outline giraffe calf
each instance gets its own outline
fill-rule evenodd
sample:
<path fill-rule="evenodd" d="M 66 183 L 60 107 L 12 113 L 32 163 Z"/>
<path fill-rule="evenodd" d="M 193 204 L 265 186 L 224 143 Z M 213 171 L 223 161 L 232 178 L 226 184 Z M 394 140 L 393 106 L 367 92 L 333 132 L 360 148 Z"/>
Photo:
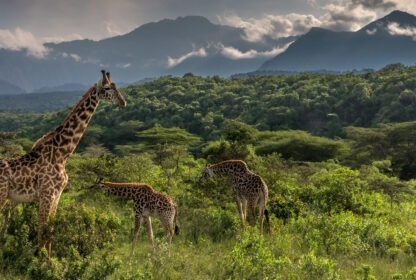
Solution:
<path fill-rule="evenodd" d="M 135 219 L 135 223 L 132 246 L 130 255 L 133 255 L 139 231 L 141 220 L 143 218 L 146 225 L 149 238 L 151 239 L 152 245 L 154 245 L 154 239 L 151 221 L 152 216 L 153 217 L 159 218 L 164 227 L 169 247 L 170 246 L 173 235 L 179 233 L 178 227 L 176 226 L 177 206 L 176 202 L 169 196 L 156 191 L 150 185 L 143 183 L 119 183 L 105 182 L 101 180 L 95 185 L 104 190 L 108 194 L 114 195 L 127 198 L 133 200 L 133 207 Z"/>

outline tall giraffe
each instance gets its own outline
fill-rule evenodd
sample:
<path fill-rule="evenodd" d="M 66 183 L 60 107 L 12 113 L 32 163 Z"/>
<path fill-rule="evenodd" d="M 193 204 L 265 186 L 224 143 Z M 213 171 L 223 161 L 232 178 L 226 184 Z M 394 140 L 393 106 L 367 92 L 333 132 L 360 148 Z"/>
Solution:
<path fill-rule="evenodd" d="M 177 205 L 173 198 L 169 196 L 156 191 L 150 185 L 143 183 L 120 183 L 104 182 L 101 178 L 98 183 L 93 186 L 103 189 L 106 193 L 126 198 L 133 200 L 133 208 L 135 219 L 134 224 L 133 241 L 130 255 L 133 255 L 140 227 L 141 219 L 143 218 L 146 225 L 149 238 L 150 238 L 153 246 L 154 242 L 154 238 L 151 221 L 151 217 L 156 217 L 160 219 L 164 227 L 169 247 L 174 233 L 178 234 L 179 230 L 176 225 L 177 209 Z"/>
<path fill-rule="evenodd" d="M 126 102 L 124 98 L 111 80 L 109 73 L 102 69 L 102 77 L 99 82 L 85 92 L 82 97 L 65 119 L 56 129 L 46 134 L 35 142 L 30 152 L 22 156 L 16 158 L 0 160 L 0 211 L 9 200 L 14 203 L 39 201 L 39 214 L 38 237 L 39 249 L 46 247 L 49 258 L 51 253 L 51 244 L 50 239 L 45 240 L 44 235 L 44 230 L 50 216 L 56 212 L 58 203 L 62 192 L 66 185 L 68 180 L 68 176 L 65 169 L 66 161 L 75 150 L 89 123 L 101 99 L 110 100 L 117 103 L 121 106 L 126 106 Z"/>
<path fill-rule="evenodd" d="M 266 216 L 266 221 L 269 227 L 269 222 L 268 213 L 266 209 L 266 206 L 268 198 L 268 187 L 261 177 L 250 171 L 246 163 L 241 160 L 228 160 L 205 167 L 202 173 L 202 177 L 200 179 L 202 182 L 215 175 L 222 175 L 232 177 L 232 187 L 243 230 L 245 230 L 245 223 L 247 218 L 250 225 L 254 226 L 257 218 L 256 211 L 256 207 L 259 206 L 260 224 L 260 231 L 263 232 L 263 225 L 264 219 Z M 247 217 L 247 207 L 249 211 L 249 217 Z"/>

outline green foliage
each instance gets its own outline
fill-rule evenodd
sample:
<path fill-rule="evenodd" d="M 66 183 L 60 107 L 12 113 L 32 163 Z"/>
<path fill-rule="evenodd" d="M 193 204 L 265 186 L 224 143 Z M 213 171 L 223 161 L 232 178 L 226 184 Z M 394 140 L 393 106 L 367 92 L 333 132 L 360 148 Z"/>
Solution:
<path fill-rule="evenodd" d="M 311 180 L 313 184 L 311 188 L 312 193 L 304 194 L 306 199 L 311 199 L 310 203 L 319 210 L 328 213 L 338 213 L 342 211 L 351 211 L 358 213 L 363 211 L 362 206 L 360 187 L 362 183 L 359 177 L 359 172 L 343 167 L 332 170 L 322 170 L 312 176 Z"/>
<path fill-rule="evenodd" d="M 322 161 L 335 158 L 339 158 L 346 154 L 348 149 L 347 145 L 341 141 L 337 141 L 322 137 L 313 136 L 306 132 L 302 131 L 281 131 L 277 132 L 262 132 L 259 137 L 260 142 L 256 148 L 256 154 L 261 155 L 265 155 L 275 153 L 281 154 L 283 158 L 304 161 Z"/>
<path fill-rule="evenodd" d="M 228 257 L 226 266 L 228 269 L 227 276 L 233 279 L 265 279 L 273 275 L 277 275 L 280 267 L 279 262 L 263 237 L 256 233 L 252 233 L 246 232 L 237 242 Z"/>
<path fill-rule="evenodd" d="M 153 126 L 155 127 L 136 133 L 138 140 L 147 144 L 148 146 L 153 147 L 156 145 L 171 144 L 175 145 L 188 146 L 192 147 L 199 143 L 200 138 L 187 132 L 186 130 L 175 127 L 173 128 L 166 128 L 159 126 Z"/>
<path fill-rule="evenodd" d="M 73 248 L 80 257 L 85 257 L 91 254 L 96 249 L 101 249 L 113 242 L 117 233 L 121 226 L 121 222 L 116 216 L 105 213 L 98 214 L 94 209 L 87 209 L 83 204 L 75 204 L 63 209 L 56 214 L 51 221 L 51 226 L 53 227 L 54 235 L 60 237 L 54 244 L 57 253 L 57 257 L 68 257 L 67 254 L 72 252 L 67 248 Z"/>
<path fill-rule="evenodd" d="M 0 132 L 0 158 L 5 158 L 22 155 L 23 151 L 22 146 L 16 143 L 12 140 L 16 137 L 15 133 L 10 133 Z"/>

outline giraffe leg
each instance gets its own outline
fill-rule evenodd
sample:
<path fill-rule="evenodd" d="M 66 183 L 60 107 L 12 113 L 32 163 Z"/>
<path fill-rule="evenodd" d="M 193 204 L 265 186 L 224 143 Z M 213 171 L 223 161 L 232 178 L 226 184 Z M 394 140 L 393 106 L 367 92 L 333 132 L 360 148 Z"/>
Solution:
<path fill-rule="evenodd" d="M 247 219 L 247 200 L 244 198 L 242 198 L 242 209 L 244 222 L 246 223 Z"/>
<path fill-rule="evenodd" d="M 152 227 L 151 217 L 149 216 L 148 215 L 145 219 L 146 229 L 147 227 L 147 232 L 148 236 L 151 241 L 153 248 L 154 246 L 154 237 Z"/>
<path fill-rule="evenodd" d="M 2 181 L 0 181 L 0 212 L 6 204 L 8 200 L 8 189 L 6 183 L 2 184 L 1 185 Z"/>
<path fill-rule="evenodd" d="M 174 216 L 171 217 L 163 218 L 162 222 L 165 230 L 165 233 L 168 245 L 170 248 L 171 243 L 174 233 Z"/>
<path fill-rule="evenodd" d="M 250 226 L 254 226 L 256 221 L 256 208 L 255 210 L 256 203 L 253 201 L 249 201 L 247 206 L 248 210 L 248 221 Z"/>
<path fill-rule="evenodd" d="M 137 241 L 139 230 L 140 229 L 141 215 L 135 215 L 135 225 L 133 234 L 132 249 L 131 247 L 130 257 L 132 257 L 134 253 L 135 246 Z"/>
<path fill-rule="evenodd" d="M 163 225 L 165 233 L 167 245 L 168 252 L 168 256 L 170 256 L 170 247 L 172 238 L 174 234 L 174 217 L 160 217 L 160 219 Z"/>
<path fill-rule="evenodd" d="M 264 225 L 264 221 L 265 215 L 264 217 L 265 209 L 265 204 L 264 199 L 260 199 L 259 205 L 260 227 L 260 232 L 262 235 L 263 231 Z"/>
<path fill-rule="evenodd" d="M 51 206 L 50 212 L 48 216 L 48 218 L 54 216 L 57 210 L 58 203 L 59 203 L 60 196 L 59 195 L 53 202 Z M 49 256 L 51 256 L 51 243 L 53 228 L 48 229 L 50 230 L 51 235 L 45 243 L 45 248 L 47 249 L 48 255 Z"/>
<path fill-rule="evenodd" d="M 8 201 L 8 191 L 7 186 L 6 184 L 2 184 L 1 186 L 0 184 L 0 211 L 2 210 Z M 2 226 L 2 231 L 0 236 L 3 236 L 8 224 L 8 218 L 9 212 L 8 210 L 5 214 L 5 218 L 3 228 Z"/>
<path fill-rule="evenodd" d="M 242 230 L 245 231 L 245 222 L 244 203 L 240 198 L 236 196 L 236 201 L 237 207 L 239 214 L 241 222 Z"/>
<path fill-rule="evenodd" d="M 50 241 L 48 245 L 48 241 L 45 235 L 50 230 L 48 227 L 48 223 L 50 215 L 54 206 L 52 205 L 54 204 L 51 197 L 43 197 L 40 199 L 39 208 L 39 215 L 38 236 L 38 242 L 39 250 L 40 250 L 45 247 L 47 249 L 48 255 L 48 259 L 50 259 Z"/>
<path fill-rule="evenodd" d="M 9 199 L 9 204 L 6 211 L 4 219 L 4 224 L 1 230 L 0 235 L 0 236 L 4 236 L 5 233 L 7 229 L 12 210 L 20 203 L 10 200 Z"/>

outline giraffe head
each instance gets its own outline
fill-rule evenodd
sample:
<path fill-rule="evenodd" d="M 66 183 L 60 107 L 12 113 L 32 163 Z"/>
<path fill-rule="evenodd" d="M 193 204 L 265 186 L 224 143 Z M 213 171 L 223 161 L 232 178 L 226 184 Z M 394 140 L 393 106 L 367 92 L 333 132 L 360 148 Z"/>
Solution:
<path fill-rule="evenodd" d="M 111 80 L 110 73 L 105 71 L 106 70 L 102 70 L 102 77 L 103 78 L 98 81 L 97 86 L 98 95 L 100 99 L 110 100 L 110 101 L 118 103 L 121 106 L 126 106 L 126 102 L 124 98 L 120 92 L 116 87 L 115 82 L 114 84 Z"/>
<path fill-rule="evenodd" d="M 103 178 L 99 178 L 90 186 L 86 188 L 89 190 L 96 190 L 101 189 L 105 186 L 101 183 L 104 181 Z"/>
<path fill-rule="evenodd" d="M 208 180 L 210 178 L 214 176 L 214 172 L 213 171 L 210 167 L 211 166 L 207 166 L 203 169 L 202 174 L 201 178 L 200 176 L 199 182 L 204 182 Z"/>

